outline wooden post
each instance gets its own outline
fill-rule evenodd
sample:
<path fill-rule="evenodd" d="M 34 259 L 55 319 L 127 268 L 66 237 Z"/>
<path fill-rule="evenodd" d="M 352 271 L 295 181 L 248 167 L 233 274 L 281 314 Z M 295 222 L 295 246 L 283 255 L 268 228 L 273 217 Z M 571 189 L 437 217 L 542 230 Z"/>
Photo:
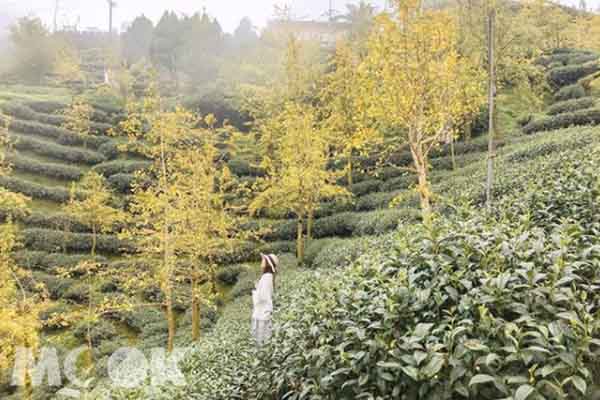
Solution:
<path fill-rule="evenodd" d="M 495 83 L 495 54 L 494 50 L 495 40 L 495 8 L 489 11 L 488 22 L 488 52 L 489 74 L 488 101 L 489 118 L 488 137 L 488 150 L 487 171 L 486 194 L 486 206 L 491 209 L 492 201 L 492 192 L 494 177 L 494 162 L 495 154 L 494 135 L 495 129 L 494 124 L 496 84 Z"/>

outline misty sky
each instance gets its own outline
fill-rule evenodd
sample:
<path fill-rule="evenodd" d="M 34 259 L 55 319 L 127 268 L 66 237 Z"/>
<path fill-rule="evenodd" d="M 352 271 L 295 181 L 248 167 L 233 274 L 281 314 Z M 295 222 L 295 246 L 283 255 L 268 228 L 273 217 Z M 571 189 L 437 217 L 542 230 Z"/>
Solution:
<path fill-rule="evenodd" d="M 290 4 L 294 10 L 294 14 L 300 17 L 319 18 L 329 9 L 329 0 L 195 0 L 116 0 L 117 4 L 114 27 L 120 28 L 123 23 L 129 22 L 142 13 L 156 22 L 165 10 L 169 9 L 186 14 L 192 14 L 197 11 L 201 11 L 204 6 L 210 15 L 217 18 L 225 31 L 232 32 L 243 17 L 248 16 L 257 27 L 263 27 L 268 19 L 273 15 L 274 5 L 285 3 Z M 108 11 L 107 0 L 60 0 L 59 24 L 73 25 L 80 19 L 80 28 L 95 27 L 107 29 L 108 22 Z M 15 16 L 33 14 L 41 17 L 48 26 L 52 25 L 55 0 L 0 0 L 0 13 Z M 358 0 L 333 0 L 334 9 L 341 11 L 345 9 L 345 3 L 358 3 Z M 382 7 L 385 0 L 372 0 L 373 4 Z"/>

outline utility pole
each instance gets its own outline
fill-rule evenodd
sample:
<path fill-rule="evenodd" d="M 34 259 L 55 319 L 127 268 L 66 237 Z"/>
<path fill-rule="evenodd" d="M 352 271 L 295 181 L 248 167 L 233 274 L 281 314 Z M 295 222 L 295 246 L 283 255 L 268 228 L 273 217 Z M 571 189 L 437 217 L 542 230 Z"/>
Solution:
<path fill-rule="evenodd" d="M 333 0 L 329 0 L 329 12 L 328 10 L 329 16 L 329 21 L 332 22 L 333 22 Z"/>
<path fill-rule="evenodd" d="M 117 5 L 115 1 L 111 0 L 107 0 L 109 7 L 109 34 L 112 35 L 113 29 L 113 8 Z"/>
<path fill-rule="evenodd" d="M 488 121 L 488 150 L 487 171 L 486 194 L 486 205 L 488 209 L 491 208 L 492 202 L 492 190 L 494 178 L 494 166 L 495 150 L 494 137 L 495 131 L 494 122 L 496 86 L 495 81 L 495 53 L 494 49 L 495 45 L 495 21 L 496 13 L 495 9 L 491 9 L 488 16 L 488 52 L 489 74 L 488 101 L 489 118 Z"/>
<path fill-rule="evenodd" d="M 53 32 L 56 33 L 58 29 L 58 16 L 60 5 L 60 0 L 55 0 L 54 16 L 53 21 Z"/>

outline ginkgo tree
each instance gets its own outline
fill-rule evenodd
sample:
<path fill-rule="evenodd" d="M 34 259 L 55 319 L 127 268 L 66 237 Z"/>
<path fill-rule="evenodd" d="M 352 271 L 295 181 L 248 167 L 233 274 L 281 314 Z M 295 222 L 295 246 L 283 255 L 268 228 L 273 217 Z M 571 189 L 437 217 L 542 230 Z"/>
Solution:
<path fill-rule="evenodd" d="M 194 137 L 198 143 L 190 148 L 185 148 L 175 153 L 172 160 L 173 169 L 178 171 L 173 181 L 178 191 L 178 197 L 174 205 L 182 219 L 177 223 L 178 231 L 176 245 L 177 253 L 187 260 L 188 268 L 183 269 L 184 276 L 190 283 L 192 327 L 192 341 L 198 341 L 200 336 L 200 304 L 211 305 L 216 294 L 216 269 L 219 258 L 233 251 L 235 245 L 250 237 L 250 233 L 241 230 L 243 223 L 243 205 L 236 205 L 228 200 L 233 196 L 238 197 L 238 185 L 226 165 L 225 159 L 216 146 L 218 139 L 218 131 L 214 128 L 215 121 L 214 116 L 208 115 L 204 120 L 207 127 L 197 131 Z"/>
<path fill-rule="evenodd" d="M 10 370 L 13 366 L 17 347 L 24 347 L 35 351 L 39 344 L 39 332 L 41 327 L 39 315 L 47 303 L 45 293 L 42 286 L 34 283 L 29 273 L 18 266 L 13 257 L 13 253 L 20 247 L 18 228 L 13 221 L 13 217 L 27 212 L 29 199 L 19 194 L 0 188 L 0 207 L 7 212 L 8 216 L 6 221 L 0 225 L 0 370 Z M 10 150 L 10 142 L 8 136 L 8 127 L 11 120 L 5 116 L 0 114 L 0 177 L 10 174 L 12 169 L 6 155 Z M 31 371 L 25 369 L 22 376 L 17 378 L 25 385 L 23 389 L 24 398 L 29 398 L 31 394 Z"/>
<path fill-rule="evenodd" d="M 168 328 L 167 351 L 173 351 L 176 326 L 174 310 L 174 289 L 177 260 L 176 245 L 181 234 L 180 224 L 185 218 L 176 204 L 180 195 L 175 179 L 177 171 L 174 167 L 173 159 L 179 150 L 182 143 L 197 123 L 197 117 L 181 108 L 168 111 L 164 110 L 161 98 L 154 84 L 149 87 L 146 95 L 137 109 L 131 106 L 128 118 L 121 124 L 121 128 L 133 142 L 144 140 L 146 145 L 141 148 L 149 158 L 155 162 L 133 188 L 133 196 L 130 208 L 133 218 L 125 237 L 135 241 L 140 254 L 150 260 L 154 260 L 156 265 L 154 273 L 164 298 L 164 306 Z"/>
<path fill-rule="evenodd" d="M 348 191 L 337 184 L 338 174 L 334 171 L 327 168 L 330 159 L 328 135 L 318 125 L 314 109 L 308 105 L 289 102 L 283 106 L 281 113 L 273 118 L 272 126 L 279 126 L 280 135 L 272 153 L 263 155 L 271 161 L 264 164 L 269 166 L 266 178 L 261 182 L 263 188 L 250 205 L 250 210 L 255 213 L 264 208 L 271 208 L 283 210 L 293 213 L 297 220 L 297 256 L 299 264 L 303 262 L 304 254 L 304 231 L 307 230 L 307 237 L 311 237 L 311 222 L 315 211 L 323 200 L 349 195 Z"/>
<path fill-rule="evenodd" d="M 399 0 L 397 4 L 397 18 L 384 14 L 378 17 L 368 44 L 368 55 L 359 67 L 368 101 L 369 115 L 379 123 L 381 127 L 395 132 L 410 150 L 418 180 L 417 190 L 419 195 L 424 220 L 428 220 L 432 211 L 431 201 L 432 195 L 428 178 L 430 151 L 441 143 L 449 140 L 465 116 L 471 114 L 481 106 L 483 99 L 482 72 L 470 59 L 461 57 L 457 48 L 457 21 L 447 11 L 424 8 L 420 0 Z"/>
<path fill-rule="evenodd" d="M 325 125 L 331 134 L 331 143 L 337 150 L 338 159 L 345 160 L 348 185 L 352 187 L 353 181 L 354 160 L 357 155 L 367 154 L 372 146 L 381 143 L 382 137 L 379 130 L 375 129 L 368 117 L 367 108 L 361 90 L 361 77 L 358 73 L 359 55 L 347 42 L 340 42 L 337 47 L 335 56 L 332 62 L 332 71 L 325 78 L 325 84 L 321 94 L 321 102 L 324 113 Z"/>
<path fill-rule="evenodd" d="M 225 202 L 225 191 L 232 177 L 218 156 L 216 145 L 217 133 L 214 129 L 215 118 L 209 115 L 204 121 L 208 128 L 198 129 L 201 121 L 198 116 L 180 107 L 167 108 L 154 83 L 149 86 L 145 98 L 129 107 L 129 117 L 119 126 L 134 144 L 143 141 L 145 145 L 136 147 L 154 162 L 148 170 L 142 172 L 133 188 L 133 197 L 129 208 L 132 214 L 132 222 L 124 236 L 136 242 L 140 255 L 155 262 L 154 275 L 159 284 L 163 297 L 168 329 L 167 349 L 172 352 L 176 328 L 173 306 L 176 299 L 175 292 L 181 279 L 181 265 L 186 263 L 192 267 L 182 270 L 189 273 L 192 289 L 193 337 L 196 341 L 199 336 L 200 284 L 214 279 L 215 258 L 226 250 L 228 240 L 233 239 L 234 218 L 229 216 L 229 209 Z"/>
<path fill-rule="evenodd" d="M 91 128 L 92 124 L 91 121 L 93 113 L 93 107 L 81 98 L 75 98 L 69 107 L 66 108 L 63 112 L 65 119 L 62 125 L 63 128 L 70 130 L 78 134 L 83 140 L 84 147 L 87 147 L 87 139 L 91 133 Z"/>
<path fill-rule="evenodd" d="M 121 298 L 101 299 L 97 289 L 97 280 L 102 277 L 114 276 L 116 272 L 111 270 L 96 260 L 96 249 L 99 234 L 111 232 L 120 223 L 125 222 L 126 214 L 113 205 L 114 197 L 104 177 L 94 172 L 88 172 L 81 181 L 72 185 L 69 202 L 64 207 L 65 212 L 72 217 L 79 223 L 91 229 L 91 237 L 90 258 L 79 263 L 73 268 L 60 269 L 61 275 L 66 276 L 76 275 L 82 277 L 87 287 L 87 305 L 86 310 L 78 315 L 86 325 L 86 335 L 89 359 L 92 361 L 93 348 L 92 329 L 102 316 L 108 312 L 125 306 L 128 302 L 123 302 Z"/>

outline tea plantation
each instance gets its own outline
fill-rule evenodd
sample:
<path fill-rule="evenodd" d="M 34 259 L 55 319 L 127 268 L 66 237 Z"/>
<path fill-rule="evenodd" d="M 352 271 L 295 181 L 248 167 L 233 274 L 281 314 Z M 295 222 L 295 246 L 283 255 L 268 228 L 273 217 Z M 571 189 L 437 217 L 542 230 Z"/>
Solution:
<path fill-rule="evenodd" d="M 250 293 L 257 275 L 254 271 L 242 272 L 213 328 L 191 349 L 182 365 L 187 381 L 186 387 L 144 388 L 133 390 L 109 390 L 113 398 L 203 399 L 595 399 L 600 382 L 600 326 L 597 320 L 600 256 L 600 222 L 598 211 L 600 196 L 600 131 L 597 126 L 598 76 L 591 53 L 559 51 L 542 60 L 553 92 L 544 115 L 516 115 L 522 128 L 499 140 L 494 207 L 485 209 L 485 137 L 457 145 L 458 169 L 453 170 L 448 148 L 439 148 L 431 163 L 437 213 L 431 225 L 420 224 L 416 198 L 411 189 L 414 179 L 395 170 L 380 170 L 376 176 L 359 176 L 352 189 L 355 195 L 351 202 L 323 204 L 315 224 L 315 239 L 308 246 L 306 268 L 297 268 L 292 255 L 284 257 L 284 269 L 276 283 L 275 335 L 268 345 L 257 349 L 249 334 Z M 295 223 L 263 218 L 255 224 L 270 224 L 273 228 L 266 237 L 269 251 L 292 252 Z M 260 175 L 237 161 L 238 175 Z M 397 154 L 397 164 L 408 163 L 407 154 Z"/>
<path fill-rule="evenodd" d="M 224 260 L 218 276 L 222 293 L 215 308 L 203 308 L 202 339 L 190 351 L 182 365 L 187 381 L 186 387 L 116 389 L 100 384 L 90 396 L 97 398 L 108 391 L 114 399 L 515 399 L 591 399 L 600 380 L 600 326 L 596 320 L 600 279 L 600 179 L 596 171 L 600 168 L 600 82 L 596 55 L 586 51 L 559 50 L 539 60 L 552 89 L 544 115 L 530 114 L 525 110 L 510 116 L 517 127 L 497 140 L 495 202 L 492 210 L 483 208 L 487 138 L 483 136 L 456 143 L 454 163 L 449 145 L 436 149 L 431 161 L 436 216 L 430 226 L 422 225 L 414 177 L 398 167 L 411 165 L 411 153 L 402 150 L 389 156 L 395 167 L 376 168 L 375 157 L 360 160 L 365 171 L 356 173 L 350 200 L 322 204 L 316 215 L 313 238 L 307 245 L 305 265 L 297 267 L 294 259 L 296 220 L 268 211 L 249 223 L 248 229 L 267 228 L 260 243 L 249 243 Z M 61 206 L 68 202 L 70 185 L 92 169 L 107 178 L 121 206 L 126 206 L 135 172 L 148 167 L 149 161 L 138 155 L 118 152 L 118 142 L 106 133 L 123 118 L 123 110 L 95 104 L 93 136 L 84 141 L 79 135 L 62 128 L 61 110 L 69 98 L 48 98 L 38 93 L 18 98 L 6 87 L 2 111 L 13 117 L 10 134 L 15 146 L 10 156 L 15 172 L 0 185 L 33 198 L 31 213 L 20 218 L 24 247 L 17 255 L 18 264 L 33 271 L 34 279 L 46 285 L 54 304 L 45 314 L 44 339 L 64 351 L 83 343 L 86 328 L 73 321 L 58 322 L 54 317 L 87 302 L 85 284 L 76 277 L 66 279 L 58 271 L 85 258 L 93 243 L 89 230 L 62 212 Z M 92 330 L 100 381 L 106 377 L 106 357 L 120 347 L 134 344 L 143 349 L 164 345 L 168 326 L 159 307 L 107 315 Z M 275 336 L 269 345 L 258 349 L 250 337 L 251 290 L 257 278 L 259 251 L 282 254 L 283 270 L 276 283 Z M 118 238 L 118 231 L 98 237 L 98 262 L 121 268 L 146 269 L 145 261 L 128 257 L 133 245 Z M 265 173 L 253 164 L 253 152 L 241 152 L 227 161 L 232 172 L 249 184 Z M 184 303 L 178 303 L 178 345 L 189 345 L 190 315 Z M 106 297 L 119 291 L 119 282 L 105 279 L 96 283 Z M 43 388 L 35 395 L 49 399 L 60 388 Z M 146 293 L 149 301 L 157 293 Z"/>

